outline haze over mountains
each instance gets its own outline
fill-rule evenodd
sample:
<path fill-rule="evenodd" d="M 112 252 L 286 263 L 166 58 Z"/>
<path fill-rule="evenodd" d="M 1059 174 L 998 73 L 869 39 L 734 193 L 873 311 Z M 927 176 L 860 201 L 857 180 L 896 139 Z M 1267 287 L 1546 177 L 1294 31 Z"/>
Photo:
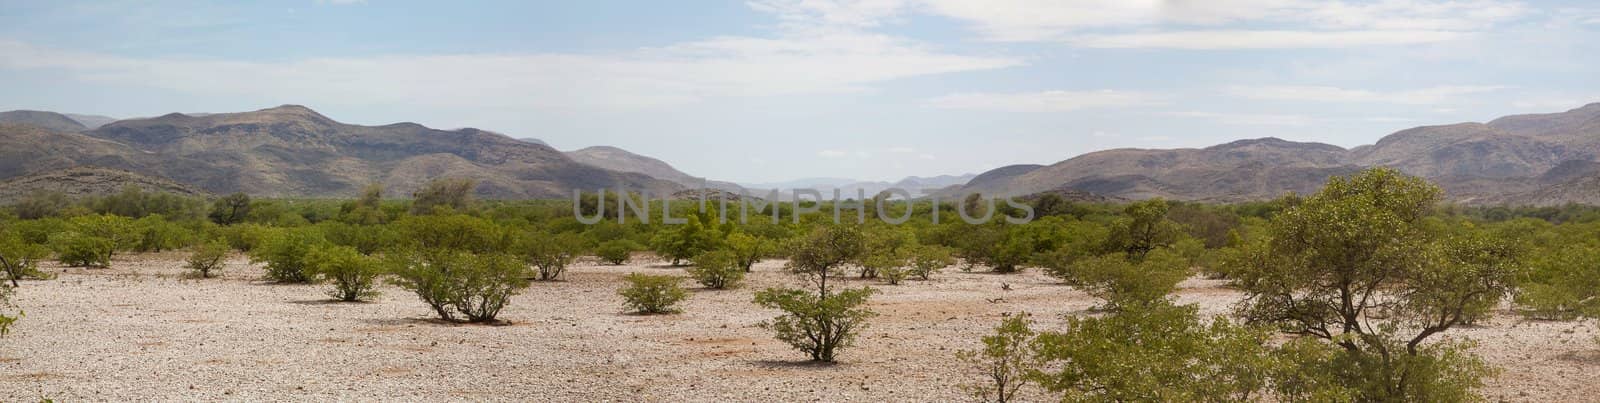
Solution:
<path fill-rule="evenodd" d="M 350 196 L 367 183 L 382 183 L 398 196 L 435 177 L 468 177 L 480 180 L 479 196 L 494 198 L 565 198 L 574 189 L 622 188 L 661 195 L 699 187 L 704 179 L 681 171 L 664 161 L 607 145 L 562 152 L 534 139 L 516 139 L 480 129 L 436 130 L 412 123 L 369 126 L 343 124 L 302 106 L 288 105 L 251 112 L 199 115 L 171 114 L 158 117 L 105 122 L 111 118 L 36 111 L 0 112 L 0 180 L 31 175 L 49 179 L 54 172 L 77 167 L 109 168 L 149 177 L 139 183 L 172 183 L 214 193 L 242 191 L 263 196 Z M 859 189 L 869 196 L 892 186 L 914 191 L 943 188 L 942 195 L 969 192 L 1024 195 L 1048 191 L 1075 191 L 1122 199 L 1163 198 L 1227 202 L 1268 199 L 1290 192 L 1311 193 L 1330 177 L 1374 166 L 1388 166 L 1438 182 L 1453 200 L 1474 204 L 1519 204 L 1600 203 L 1600 107 L 1599 103 L 1560 113 L 1508 116 L 1485 123 L 1464 123 L 1413 128 L 1396 132 L 1371 145 L 1352 148 L 1268 138 L 1242 140 L 1200 149 L 1114 149 L 1085 154 L 1048 165 L 1011 165 L 979 174 L 908 178 L 895 182 L 865 182 L 842 178 L 816 178 L 778 183 L 737 184 L 706 179 L 708 187 L 735 192 L 746 189 L 763 196 L 768 189 L 814 188 L 828 198 L 836 188 L 849 198 Z"/>

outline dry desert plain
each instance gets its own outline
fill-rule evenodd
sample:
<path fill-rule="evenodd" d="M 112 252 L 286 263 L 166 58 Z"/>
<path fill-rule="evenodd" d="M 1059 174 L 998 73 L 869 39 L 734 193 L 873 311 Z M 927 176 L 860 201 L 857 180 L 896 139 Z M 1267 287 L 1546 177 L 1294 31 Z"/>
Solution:
<path fill-rule="evenodd" d="M 797 282 L 777 261 L 762 262 L 741 290 L 713 291 L 695 288 L 680 314 L 645 316 L 624 313 L 617 290 L 627 272 L 683 273 L 655 262 L 618 266 L 583 264 L 570 270 L 565 281 L 534 284 L 500 314 L 509 326 L 447 324 L 433 320 L 429 309 L 406 291 L 385 285 L 382 296 L 369 303 L 331 303 L 318 285 L 279 285 L 260 282 L 261 268 L 236 256 L 220 279 L 187 279 L 179 253 L 119 257 L 110 269 L 42 268 L 58 274 L 55 279 L 23 282 L 15 301 L 28 314 L 0 344 L 0 401 L 163 401 L 184 400 L 289 401 L 373 400 L 666 401 L 969 401 L 955 385 L 979 379 L 977 371 L 955 359 L 957 350 L 973 349 L 1006 312 L 1030 311 L 1044 330 L 1061 328 L 1064 315 L 1086 315 L 1097 300 L 1035 272 L 1010 275 L 967 273 L 951 268 L 931 281 L 909 281 L 897 287 L 862 281 L 883 291 L 870 304 L 880 315 L 836 365 L 814 365 L 755 325 L 777 313 L 751 304 L 752 290 Z M 1529 321 L 1503 310 L 1485 324 L 1450 331 L 1445 336 L 1477 340 L 1477 352 L 1504 370 L 1483 393 L 1493 401 L 1593 401 L 1600 398 L 1600 352 L 1594 323 Z M 1225 314 L 1240 296 L 1217 281 L 1193 279 L 1181 284 L 1180 303 L 1199 303 L 1204 314 Z M 1031 390 L 1026 400 L 1051 400 Z"/>

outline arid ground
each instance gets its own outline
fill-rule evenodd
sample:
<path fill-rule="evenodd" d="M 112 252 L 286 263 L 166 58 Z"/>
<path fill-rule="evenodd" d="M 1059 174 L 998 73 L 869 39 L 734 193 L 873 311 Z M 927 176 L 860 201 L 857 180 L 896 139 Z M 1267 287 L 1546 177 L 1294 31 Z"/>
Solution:
<path fill-rule="evenodd" d="M 871 303 L 881 315 L 836 365 L 814 365 L 755 325 L 776 313 L 751 304 L 752 289 L 797 282 L 775 262 L 763 262 L 742 289 L 725 291 L 694 290 L 680 315 L 640 316 L 625 313 L 615 290 L 629 272 L 683 273 L 654 263 L 622 266 L 580 265 L 561 282 L 536 283 L 500 315 L 511 324 L 496 326 L 447 324 L 433 320 L 427 307 L 405 291 L 386 286 L 381 297 L 370 303 L 331 303 L 318 285 L 277 285 L 260 282 L 261 268 L 236 257 L 222 278 L 200 280 L 185 278 L 180 253 L 120 257 L 109 270 L 47 268 L 57 279 L 23 282 L 15 302 L 28 313 L 12 334 L 0 341 L 0 401 L 29 401 L 45 398 L 69 401 L 234 400 L 261 401 L 398 400 L 683 401 L 967 401 L 955 384 L 977 380 L 977 373 L 954 358 L 957 350 L 973 349 L 1006 312 L 1031 311 L 1042 329 L 1060 328 L 1063 315 L 1085 314 L 1097 301 L 1038 273 L 999 275 L 948 270 L 931 281 L 892 286 L 869 283 L 883 291 Z M 1477 351 L 1504 371 L 1484 392 L 1493 401 L 1592 401 L 1600 397 L 1600 353 L 1594 322 L 1532 322 L 1502 311 L 1492 321 L 1446 334 L 1478 341 Z M 1189 280 L 1178 294 L 1182 303 L 1200 303 L 1207 314 L 1225 313 L 1240 296 L 1214 281 Z"/>

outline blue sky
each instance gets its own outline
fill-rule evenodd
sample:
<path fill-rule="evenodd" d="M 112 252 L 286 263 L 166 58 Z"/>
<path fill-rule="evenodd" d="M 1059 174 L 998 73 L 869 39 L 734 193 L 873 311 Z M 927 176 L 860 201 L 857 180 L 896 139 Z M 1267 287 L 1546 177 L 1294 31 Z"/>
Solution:
<path fill-rule="evenodd" d="M 690 174 L 750 183 L 808 177 L 879 179 L 979 172 L 1015 162 L 1047 164 L 1099 149 L 1200 147 L 1237 139 L 1269 136 L 1352 147 L 1413 126 L 1485 120 L 1508 114 L 1562 111 L 1600 100 L 1600 6 L 1584 1 L 1420 0 L 1354 1 L 1247 0 L 866 0 L 486 2 L 360 1 L 191 2 L 187 1 L 49 2 L 0 0 L 0 110 L 36 109 L 130 117 L 179 112 L 228 112 L 302 103 L 345 123 L 374 124 L 411 121 L 439 128 L 475 127 L 547 141 L 561 150 L 608 144 L 664 159 Z"/>

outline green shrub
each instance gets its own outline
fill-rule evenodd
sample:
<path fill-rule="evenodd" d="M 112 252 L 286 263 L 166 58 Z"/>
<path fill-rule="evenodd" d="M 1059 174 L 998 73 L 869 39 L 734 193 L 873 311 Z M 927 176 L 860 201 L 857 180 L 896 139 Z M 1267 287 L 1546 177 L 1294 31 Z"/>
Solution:
<path fill-rule="evenodd" d="M 691 216 L 686 218 L 686 223 L 681 225 L 670 225 L 658 232 L 650 241 L 652 249 L 660 256 L 669 260 L 672 266 L 679 266 L 685 260 L 691 259 L 699 254 L 717 247 L 719 234 L 713 229 L 706 228 L 699 216 Z"/>
<path fill-rule="evenodd" d="M 975 351 L 967 350 L 958 352 L 957 358 L 976 367 L 986 376 L 981 382 L 963 385 L 963 389 L 967 390 L 972 396 L 980 401 L 1002 403 L 1014 401 L 1019 390 L 1029 382 L 1027 376 L 1032 372 L 1042 368 L 1036 360 L 1032 349 L 1036 333 L 1030 329 L 1032 322 L 1025 313 L 1006 317 L 995 329 L 995 334 L 981 338 L 985 348 Z"/>
<path fill-rule="evenodd" d="M 601 260 L 613 265 L 621 265 L 627 263 L 631 258 L 633 252 L 638 249 L 637 245 L 630 241 L 626 240 L 612 240 L 603 242 L 597 247 L 596 254 Z"/>
<path fill-rule="evenodd" d="M 253 223 L 246 223 L 218 228 L 217 232 L 231 248 L 243 252 L 251 252 L 271 238 L 280 230 Z"/>
<path fill-rule="evenodd" d="M 584 241 L 577 234 L 565 233 L 552 235 L 544 234 L 536 235 L 531 239 L 526 248 L 528 261 L 537 269 L 538 281 L 552 281 L 561 278 L 567 267 L 574 263 L 583 253 L 585 249 Z"/>
<path fill-rule="evenodd" d="M 394 246 L 399 242 L 398 235 L 393 229 L 384 225 L 355 225 L 331 221 L 318 224 L 318 228 L 322 231 L 324 237 L 332 244 L 352 247 L 362 254 L 371 256 Z"/>
<path fill-rule="evenodd" d="M 383 273 L 382 267 L 376 259 L 362 254 L 357 249 L 347 246 L 321 245 L 313 249 L 309 258 L 312 263 L 309 268 L 310 274 L 323 281 L 331 284 L 333 288 L 328 291 L 328 295 L 342 301 L 353 302 L 377 296 L 375 289 L 377 277 Z"/>
<path fill-rule="evenodd" d="M 853 345 L 858 334 L 867 327 L 867 320 L 877 315 L 863 306 L 875 291 L 869 288 L 849 289 L 834 293 L 816 294 L 803 290 L 774 288 L 756 292 L 754 302 L 762 307 L 781 310 L 784 315 L 762 322 L 760 327 L 774 332 L 777 339 L 806 354 L 814 361 L 833 362 L 838 351 Z"/>
<path fill-rule="evenodd" d="M 430 215 L 406 217 L 392 224 L 400 244 L 421 250 L 448 250 L 465 251 L 479 254 L 504 252 L 510 250 L 515 239 L 507 229 L 487 219 L 464 215 Z"/>
<path fill-rule="evenodd" d="M 109 247 L 98 250 L 104 253 L 103 260 L 108 263 L 112 258 L 115 252 L 134 248 L 140 240 L 133 220 L 126 217 L 113 215 L 83 215 L 70 219 L 70 228 L 74 231 L 86 236 L 99 239 L 109 243 Z"/>
<path fill-rule="evenodd" d="M 1160 300 L 1173 291 L 1176 285 L 1188 277 L 1190 273 L 1183 258 L 1164 248 L 1149 252 L 1142 261 L 1131 260 L 1125 253 L 1117 252 L 1105 255 L 1077 259 L 1069 263 L 1046 265 L 1046 273 L 1107 302 L 1106 308 L 1113 309 L 1128 304 L 1142 304 Z"/>
<path fill-rule="evenodd" d="M 746 272 L 752 271 L 753 266 L 768 256 L 774 248 L 770 241 L 764 238 L 735 231 L 724 240 L 724 249 L 732 253 L 736 264 Z"/>
<path fill-rule="evenodd" d="M 248 195 L 241 193 L 234 193 L 219 199 L 215 201 L 208 215 L 211 221 L 220 225 L 226 226 L 244 222 L 251 212 L 252 203 Z"/>
<path fill-rule="evenodd" d="M 64 265 L 74 267 L 89 267 L 106 268 L 110 267 L 110 261 L 115 245 L 112 241 L 108 239 L 90 236 L 76 232 L 69 232 L 53 237 L 52 244 L 57 254 L 58 261 Z"/>
<path fill-rule="evenodd" d="M 527 266 L 515 256 L 507 254 L 475 254 L 463 251 L 436 250 L 423 252 L 405 251 L 386 254 L 385 263 L 394 276 L 393 281 L 395 285 L 413 292 L 434 310 L 440 318 L 449 321 L 462 320 L 475 323 L 494 322 L 499 312 L 513 296 L 529 286 Z"/>
<path fill-rule="evenodd" d="M 439 178 L 431 181 L 422 188 L 414 192 L 411 212 L 415 215 L 464 213 L 469 211 L 472 203 L 472 196 L 477 184 L 473 179 L 459 178 Z"/>
<path fill-rule="evenodd" d="M 168 221 L 161 214 L 154 214 L 143 217 L 134 222 L 134 229 L 137 240 L 133 250 L 141 252 L 159 252 L 167 250 L 179 249 L 192 242 L 193 234 L 179 224 Z"/>
<path fill-rule="evenodd" d="M 231 249 L 226 243 L 220 240 L 211 240 L 194 246 L 188 259 L 186 267 L 195 275 L 201 278 L 209 278 L 215 273 L 220 272 L 224 266 L 227 256 Z"/>
<path fill-rule="evenodd" d="M 306 229 L 289 229 L 279 231 L 267 239 L 263 244 L 249 252 L 252 263 L 266 263 L 266 279 L 282 283 L 310 283 L 313 279 L 309 270 L 312 264 L 309 258 L 312 250 L 318 246 L 327 243 L 318 234 Z"/>
<path fill-rule="evenodd" d="M 928 280 L 944 268 L 948 267 L 956 263 L 949 248 L 936 245 L 917 245 L 912 248 L 910 261 L 911 267 L 909 274 L 923 280 Z"/>
<path fill-rule="evenodd" d="M 0 282 L 9 281 L 9 286 L 18 286 L 17 280 L 28 278 L 49 278 L 47 274 L 38 271 L 37 262 L 47 256 L 48 250 L 44 247 L 26 242 L 21 236 L 11 231 L 0 231 L 0 276 Z"/>
<path fill-rule="evenodd" d="M 1235 325 L 1223 318 L 1215 318 L 1209 326 L 1199 320 L 1196 306 L 1175 306 L 1163 300 L 1146 305 L 1130 306 L 1102 317 L 1069 317 L 1065 332 L 1040 332 L 1032 344 L 1033 359 L 1039 362 L 1029 377 L 1048 391 L 1059 393 L 1061 401 L 1249 401 L 1267 391 L 1271 369 L 1275 366 L 1265 330 Z"/>
<path fill-rule="evenodd" d="M 677 284 L 683 279 L 674 276 L 658 275 L 649 275 L 637 273 L 632 273 L 625 277 L 628 285 L 618 290 L 618 294 L 623 297 L 627 308 L 640 313 L 655 314 L 676 312 L 675 305 L 688 297 L 688 293 Z"/>
<path fill-rule="evenodd" d="M 721 249 L 703 253 L 693 259 L 694 265 L 685 269 L 699 284 L 712 289 L 724 289 L 736 287 L 743 279 L 746 273 L 739 265 L 733 252 Z"/>

